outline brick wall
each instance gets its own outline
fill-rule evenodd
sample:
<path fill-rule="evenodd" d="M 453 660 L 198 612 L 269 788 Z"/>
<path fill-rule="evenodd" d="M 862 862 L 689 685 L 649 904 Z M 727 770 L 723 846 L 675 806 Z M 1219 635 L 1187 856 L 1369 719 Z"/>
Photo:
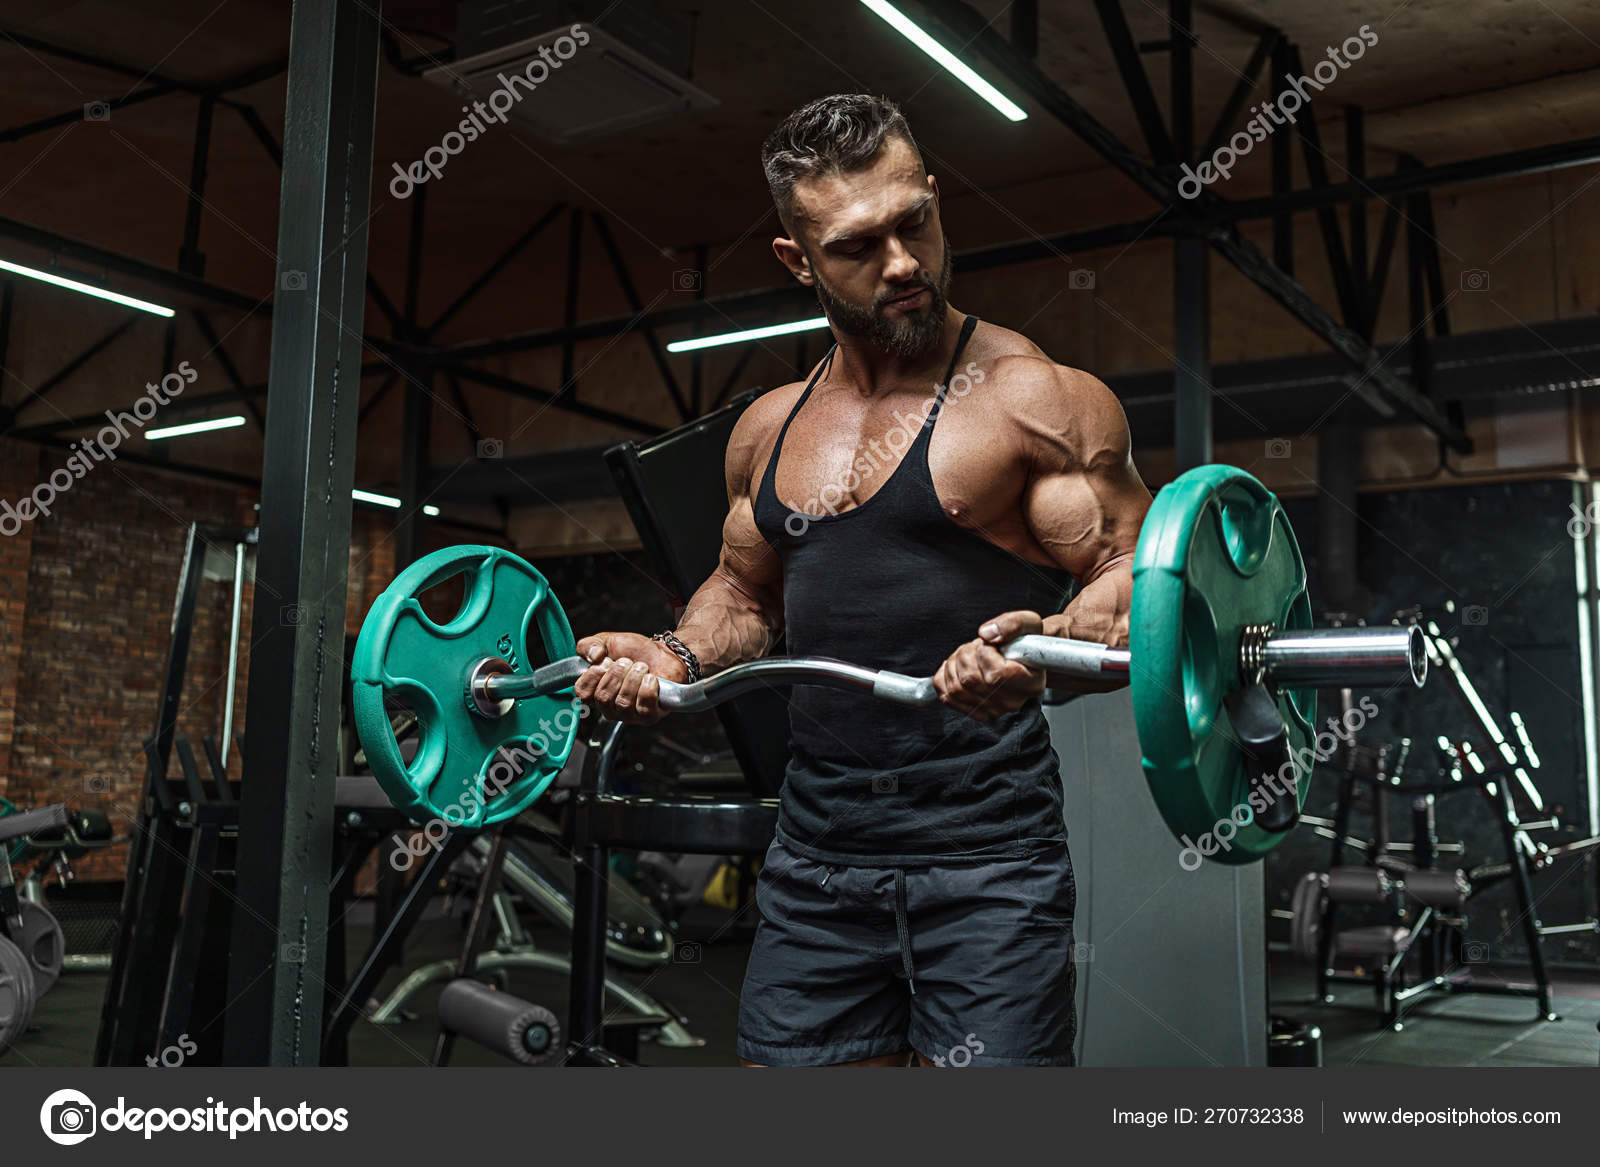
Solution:
<path fill-rule="evenodd" d="M 18 529 L 8 535 L 10 521 L 0 528 L 0 796 L 6 795 L 5 776 L 8 772 L 13 738 L 18 679 L 21 675 L 21 646 L 33 533 L 33 525 L 16 520 Z M 37 480 L 38 447 L 0 438 L 0 501 L 13 503 L 32 490 Z"/>
<path fill-rule="evenodd" d="M 112 464 L 101 464 L 58 497 L 51 513 L 0 541 L 0 792 L 23 807 L 54 801 L 106 810 L 120 841 L 132 832 L 145 770 L 141 742 L 151 734 L 169 642 L 175 593 L 190 522 L 255 525 L 255 493 Z M 202 736 L 221 733 L 233 591 L 230 578 L 201 580 L 177 731 L 191 738 L 203 768 Z M 353 638 L 367 609 L 393 574 L 392 516 L 359 508 L 353 518 L 346 634 Z M 61 463 L 66 454 L 0 440 L 0 500 L 16 500 Z M 245 587 L 233 730 L 244 733 L 253 594 Z M 119 879 L 126 865 L 126 844 L 121 843 L 76 865 L 83 879 Z M 232 544 L 217 548 L 217 561 L 231 564 Z M 230 775 L 240 776 L 238 751 L 229 758 Z"/>

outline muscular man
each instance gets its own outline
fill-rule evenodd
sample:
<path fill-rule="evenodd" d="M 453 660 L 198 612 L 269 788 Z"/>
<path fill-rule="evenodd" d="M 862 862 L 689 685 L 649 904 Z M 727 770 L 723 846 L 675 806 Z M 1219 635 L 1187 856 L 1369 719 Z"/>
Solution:
<path fill-rule="evenodd" d="M 828 688 L 796 687 L 791 696 L 791 749 L 777 829 L 757 886 L 761 919 L 742 990 L 738 1052 L 746 1065 L 908 1064 L 1071 1065 L 1075 1033 L 1072 917 L 1075 903 L 1058 768 L 1039 701 L 1047 678 L 1001 656 L 1000 645 L 1033 632 L 1126 645 L 1133 551 L 1150 498 L 1132 463 L 1127 422 L 1113 394 L 1090 374 L 1056 364 L 1023 335 L 964 314 L 947 303 L 951 254 L 941 228 L 939 192 L 896 105 L 867 95 L 831 95 L 789 114 L 764 145 L 762 161 L 785 233 L 772 246 L 796 280 L 817 290 L 836 343 L 808 380 L 766 393 L 738 421 L 726 454 L 729 511 L 718 569 L 693 596 L 672 639 L 608 631 L 578 642 L 591 665 L 575 692 L 601 713 L 637 723 L 658 719 L 658 677 L 683 682 L 764 655 L 783 632 L 790 651 L 935 678 L 942 705 L 915 711 Z"/>

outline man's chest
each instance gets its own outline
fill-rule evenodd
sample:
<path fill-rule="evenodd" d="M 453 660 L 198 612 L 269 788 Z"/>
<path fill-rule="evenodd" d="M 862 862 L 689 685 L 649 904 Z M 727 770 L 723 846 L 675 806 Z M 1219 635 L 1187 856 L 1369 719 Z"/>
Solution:
<path fill-rule="evenodd" d="M 930 427 L 926 425 L 932 400 L 907 394 L 865 403 L 833 397 L 808 402 L 791 423 L 782 443 L 774 482 L 778 499 L 791 509 L 811 513 L 842 513 L 865 504 L 889 485 L 903 486 L 907 477 L 930 479 L 942 509 L 962 525 L 985 526 L 1020 519 L 1020 498 L 1026 485 L 1027 467 L 1016 420 L 965 399 L 947 398 Z"/>

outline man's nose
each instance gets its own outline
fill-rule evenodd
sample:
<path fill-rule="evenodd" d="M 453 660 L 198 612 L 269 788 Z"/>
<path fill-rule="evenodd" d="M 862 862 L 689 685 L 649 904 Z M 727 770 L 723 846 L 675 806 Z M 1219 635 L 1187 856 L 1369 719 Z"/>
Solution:
<path fill-rule="evenodd" d="M 897 240 L 891 238 L 888 247 L 886 260 L 883 272 L 883 279 L 890 284 L 900 284 L 912 280 L 919 272 L 922 266 L 917 258 Z"/>

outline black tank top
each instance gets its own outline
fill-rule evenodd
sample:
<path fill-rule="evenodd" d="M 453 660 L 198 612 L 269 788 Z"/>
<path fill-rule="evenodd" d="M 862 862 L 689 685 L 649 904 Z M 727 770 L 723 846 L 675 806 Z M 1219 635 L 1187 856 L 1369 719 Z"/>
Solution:
<path fill-rule="evenodd" d="M 785 846 L 815 861 L 845 865 L 892 865 L 1031 856 L 1066 840 L 1058 765 L 1039 702 L 983 723 L 943 706 L 914 710 L 839 690 L 797 685 L 790 696 L 791 757 L 780 799 L 778 834 Z M 1060 612 L 1071 590 L 1070 574 L 1031 563 L 958 525 L 940 506 L 928 464 L 929 442 L 952 376 L 977 320 L 968 316 L 937 397 L 906 448 L 916 417 L 905 419 L 899 444 L 887 437 L 876 448 L 906 451 L 897 466 L 866 467 L 858 458 L 856 472 L 890 477 L 856 508 L 832 515 L 792 511 L 776 497 L 776 468 L 787 431 L 836 353 L 831 350 L 789 414 L 768 461 L 753 508 L 756 525 L 782 558 L 787 645 L 793 655 L 828 657 L 916 676 L 930 676 L 957 646 L 973 639 L 982 623 L 1006 611 Z"/>

